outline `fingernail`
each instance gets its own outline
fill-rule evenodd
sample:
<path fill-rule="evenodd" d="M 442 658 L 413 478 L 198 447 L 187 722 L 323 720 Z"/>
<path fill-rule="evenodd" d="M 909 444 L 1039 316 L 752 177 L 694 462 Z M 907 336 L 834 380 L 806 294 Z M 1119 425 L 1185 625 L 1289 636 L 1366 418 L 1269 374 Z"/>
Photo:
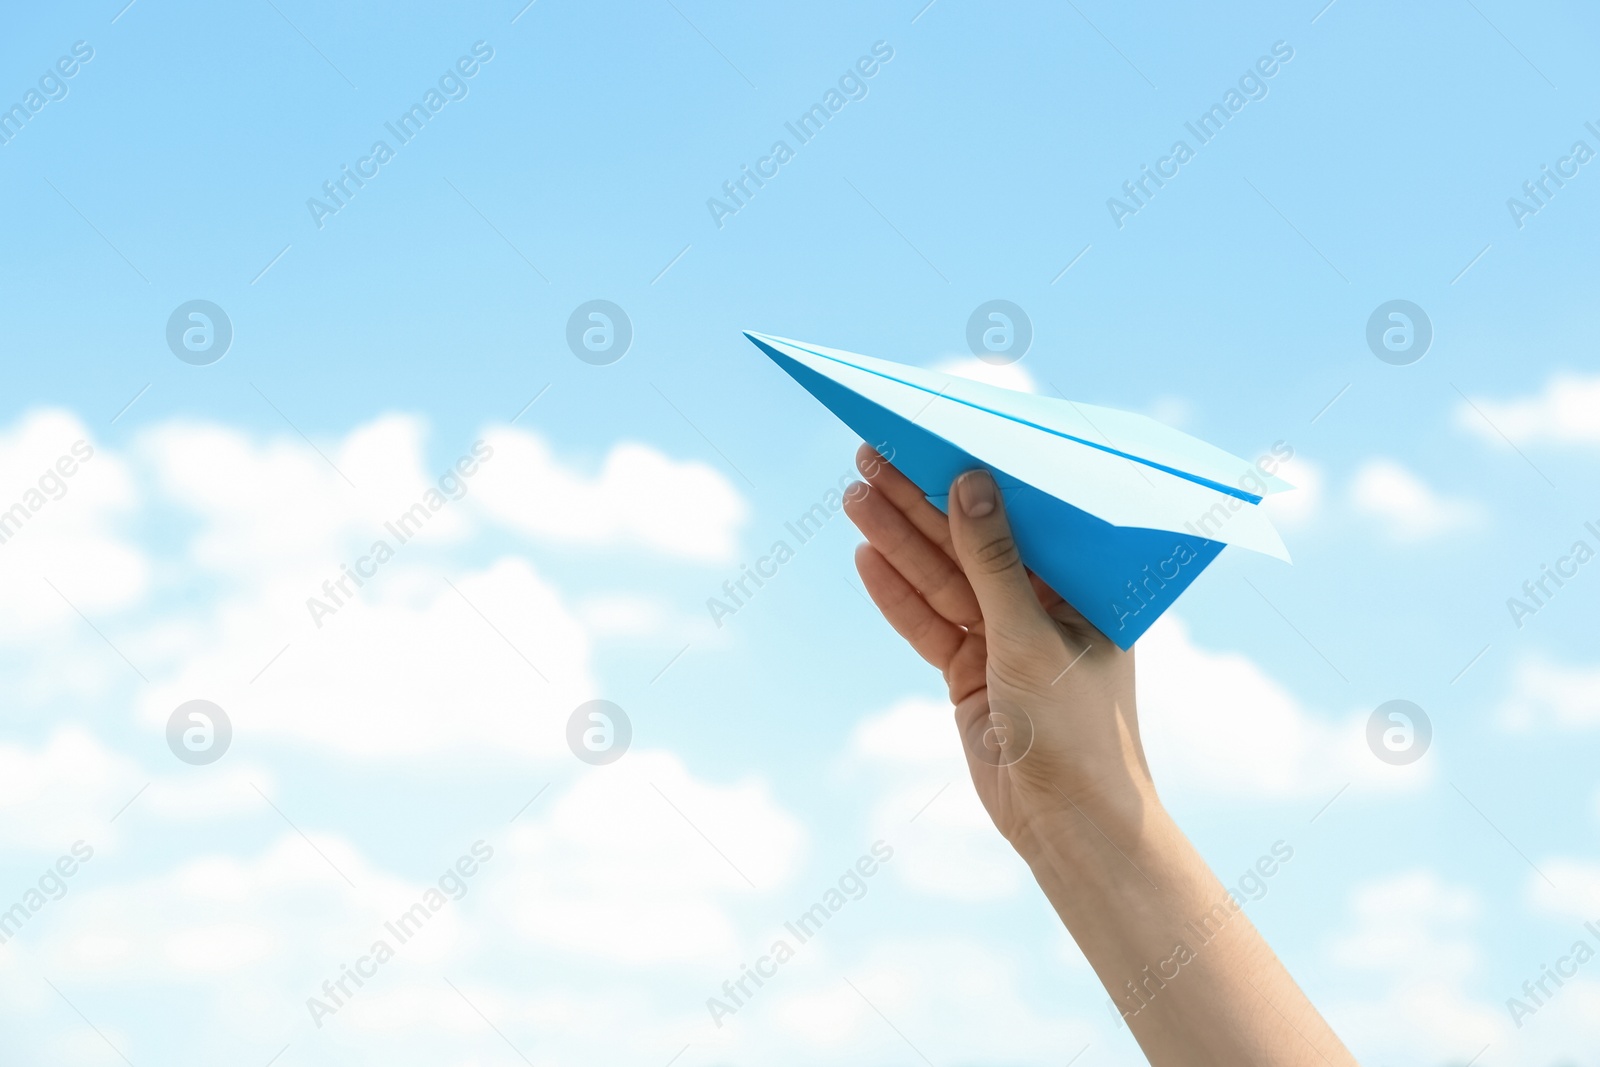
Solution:
<path fill-rule="evenodd" d="M 960 480 L 959 492 L 964 513 L 971 518 L 980 518 L 991 514 L 995 509 L 996 486 L 992 478 L 986 471 L 979 470 L 966 473 Z"/>

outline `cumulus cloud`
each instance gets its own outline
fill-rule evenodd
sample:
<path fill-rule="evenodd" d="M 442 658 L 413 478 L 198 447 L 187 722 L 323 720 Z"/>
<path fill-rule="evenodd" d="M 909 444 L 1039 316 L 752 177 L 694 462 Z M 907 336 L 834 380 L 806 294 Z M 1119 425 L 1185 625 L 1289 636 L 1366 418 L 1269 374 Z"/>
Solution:
<path fill-rule="evenodd" d="M 380 538 L 399 541 L 384 525 L 400 520 L 446 473 L 453 473 L 454 454 L 432 470 L 426 457 L 427 427 L 419 418 L 390 414 L 353 429 L 342 440 L 324 445 L 321 453 L 296 437 L 281 435 L 259 438 L 230 427 L 177 420 L 159 424 L 141 434 L 136 453 L 162 495 L 201 523 L 186 547 L 191 561 L 243 585 L 268 586 L 292 573 L 308 570 L 332 571 Z M 471 530 L 463 509 L 446 504 L 430 512 L 414 533 L 425 544 L 457 542 Z M 452 451 L 470 457 L 470 442 L 462 442 Z M 475 487 L 476 475 L 465 480 L 467 493 Z"/>
<path fill-rule="evenodd" d="M 545 541 L 619 548 L 638 546 L 698 561 L 730 557 L 747 506 L 723 476 L 698 462 L 679 462 L 643 444 L 618 444 L 592 475 L 565 464 L 533 433 L 501 428 L 445 447 L 431 460 L 427 425 L 411 415 L 385 415 L 317 446 L 288 434 L 260 435 L 194 420 L 170 420 L 147 428 L 124 455 L 90 443 L 83 425 L 68 414 L 46 412 L 28 417 L 0 437 L 0 475 L 11 474 L 20 500 L 41 503 L 0 547 L 0 594 L 7 598 L 0 639 L 15 644 L 69 625 L 72 642 L 49 645 L 37 663 L 24 662 L 16 690 L 29 696 L 72 689 L 100 694 L 139 675 L 151 683 L 136 699 L 146 725 L 158 730 L 175 705 L 200 696 L 220 703 L 247 735 L 282 737 L 366 760 L 486 749 L 509 756 L 557 752 L 563 742 L 551 721 L 593 694 L 590 632 L 648 638 L 667 627 L 660 608 L 623 588 L 579 611 L 522 555 L 468 568 L 449 565 L 489 521 Z M 160 562 L 121 539 L 135 519 L 154 513 L 181 518 Z M 82 439 L 95 450 L 78 463 L 60 498 L 34 492 L 40 476 Z M 137 602 L 148 606 L 136 628 L 117 615 Z M 97 620 L 112 648 L 88 628 L 73 607 Z M 473 708 L 468 727 L 443 709 Z"/>
<path fill-rule="evenodd" d="M 1480 1053 L 1485 1045 L 1505 1042 L 1509 1029 L 1502 1009 L 1468 992 L 1484 971 L 1484 960 L 1475 938 L 1485 910 L 1475 891 L 1444 882 L 1433 871 L 1410 870 L 1359 885 L 1350 892 L 1347 926 L 1330 939 L 1329 954 L 1336 963 L 1364 977 L 1363 984 L 1379 995 L 1342 1000 L 1330 997 L 1330 1015 L 1336 1019 L 1345 1038 L 1360 1057 L 1408 1062 L 1463 1062 Z"/>
<path fill-rule="evenodd" d="M 1437 493 L 1406 468 L 1389 459 L 1377 458 L 1368 461 L 1357 471 L 1349 490 L 1350 503 L 1355 510 L 1377 520 L 1391 538 L 1400 542 L 1421 542 L 1476 524 L 1483 518 L 1482 509 L 1476 502 L 1448 497 Z"/>
<path fill-rule="evenodd" d="M 698 998 L 661 994 L 663 975 L 677 991 L 688 974 L 714 990 L 720 970 L 742 954 L 741 904 L 780 899 L 805 849 L 806 833 L 757 778 L 718 784 L 699 779 L 671 754 L 637 749 L 616 764 L 587 770 L 475 842 L 470 830 L 443 852 L 406 863 L 421 880 L 385 869 L 341 835 L 306 823 L 305 832 L 276 832 L 279 817 L 251 790 L 250 809 L 274 833 L 263 846 L 196 855 L 149 874 L 128 874 L 126 860 L 91 858 L 0 953 L 0 1001 L 9 1011 L 48 1008 L 40 971 L 73 993 L 118 1002 L 133 988 L 184 998 L 195 1020 L 214 1022 L 231 1040 L 265 1044 L 267 1058 L 285 1043 L 324 1043 L 388 1062 L 438 1061 L 486 1035 L 480 1009 L 521 1042 L 534 1033 L 575 1055 L 596 1042 L 595 1024 L 604 1025 L 606 1048 L 641 1053 L 680 1033 L 710 1028 Z M 28 780 L 9 783 L 0 801 L 4 822 L 60 798 L 42 784 L 48 771 L 77 756 L 86 776 L 115 766 L 115 759 L 82 760 L 89 748 L 69 736 Z M 345 987 L 346 1002 L 317 1028 L 306 998 L 329 1000 L 323 982 L 337 981 L 381 940 L 395 952 L 364 984 Z M 125 1012 L 105 1008 L 96 1019 L 135 1063 L 142 1060 Z M 389 926 L 422 902 L 431 912 L 403 939 Z M 474 872 L 447 885 L 438 877 L 469 853 L 479 861 Z M 451 978 L 472 1002 L 468 1008 L 444 978 Z M 15 762 L 0 750 L 0 771 Z M 510 963 L 496 950 L 511 943 Z"/>
<path fill-rule="evenodd" d="M 1500 717 L 1503 724 L 1512 729 L 1546 728 L 1564 731 L 1589 729 L 1600 726 L 1600 668 L 1560 664 L 1545 656 L 1530 654 L 1517 661 L 1507 694 L 1500 707 Z"/>
<path fill-rule="evenodd" d="M 1039 390 L 1031 374 L 1019 362 L 1004 364 L 994 364 L 975 357 L 952 356 L 936 364 L 932 369 L 939 372 L 997 387 L 1036 394 Z"/>
<path fill-rule="evenodd" d="M 743 500 L 723 475 L 698 461 L 676 461 L 647 445 L 626 442 L 615 445 L 592 476 L 562 462 L 539 435 L 502 426 L 484 430 L 480 440 L 445 444 L 439 460 L 429 461 L 427 424 L 413 416 L 392 414 L 357 427 L 319 451 L 290 436 L 257 439 L 228 427 L 180 421 L 162 424 L 144 434 L 140 447 L 163 492 L 206 523 L 191 545 L 197 562 L 217 570 L 308 565 L 328 566 L 384 537 L 441 546 L 459 542 L 475 530 L 479 514 L 550 542 L 605 547 L 641 545 L 663 553 L 694 559 L 727 559 L 747 510 Z"/>
<path fill-rule="evenodd" d="M 232 716 L 236 735 L 278 738 L 358 760 L 551 756 L 564 748 L 561 725 L 572 708 L 593 695 L 590 640 L 557 590 L 521 557 L 505 557 L 485 568 L 447 572 L 428 565 L 391 563 L 360 597 L 313 624 L 303 600 L 321 594 L 314 575 L 304 574 L 273 597 L 235 599 L 219 607 L 210 627 L 196 634 L 181 661 L 143 695 L 140 704 L 146 724 L 158 728 L 181 702 L 198 697 L 215 701 Z"/>
<path fill-rule="evenodd" d="M 123 522 L 137 503 L 138 491 L 128 464 L 104 448 L 75 414 L 51 409 L 31 412 L 0 433 L 0 604 L 0 641 L 34 643 L 58 636 L 64 625 L 80 625 L 77 609 L 92 616 L 129 607 L 146 594 L 151 580 L 151 562 L 123 532 Z"/>
<path fill-rule="evenodd" d="M 1366 710 L 1329 715 L 1308 710 L 1284 686 L 1245 654 L 1201 648 L 1178 616 L 1162 615 L 1138 643 L 1139 726 L 1156 784 L 1239 798 L 1325 798 L 1354 781 L 1356 796 L 1367 790 L 1412 790 L 1433 781 L 1432 760 L 1426 757 L 1407 766 L 1389 766 L 1366 747 Z"/>
<path fill-rule="evenodd" d="M 915 1047 L 939 1050 L 945 1062 L 1027 1062 L 1039 1060 L 1042 1049 L 1069 1057 L 1100 1036 L 1087 1020 L 1092 1009 L 1106 998 L 1096 984 L 1086 996 L 1072 998 L 1086 1009 L 1075 1017 L 1062 1011 L 1059 1002 L 1033 987 L 1016 954 L 966 936 L 946 935 L 912 939 L 888 938 L 878 941 L 849 966 L 847 985 L 837 968 L 819 968 L 800 977 L 803 988 L 774 996 L 767 1014 L 754 1023 L 776 1029 L 775 1040 L 795 1044 L 811 1053 L 808 1062 L 837 1062 L 848 1057 L 874 1063 L 906 1061 L 908 1040 Z M 981 1028 L 970 1024 L 975 1010 L 986 1020 Z"/>
<path fill-rule="evenodd" d="M 508 878 L 493 893 L 511 931 L 547 950 L 635 965 L 725 960 L 739 951 L 738 929 L 726 902 L 759 895 L 769 899 L 792 876 L 806 841 L 802 826 L 775 802 L 766 786 L 756 779 L 718 786 L 693 777 L 675 755 L 656 751 L 639 751 L 585 774 L 538 818 L 523 817 L 512 829 L 506 848 Z"/>
<path fill-rule="evenodd" d="M 1477 397 L 1457 407 L 1456 416 L 1458 426 L 1496 444 L 1502 444 L 1501 434 L 1518 444 L 1547 443 L 1562 445 L 1600 445 L 1600 375 L 1559 373 L 1552 376 L 1539 394 L 1501 401 Z"/>
<path fill-rule="evenodd" d="M 1288 460 L 1280 463 L 1275 473 L 1294 486 L 1292 490 L 1271 494 L 1263 498 L 1262 505 L 1275 523 L 1286 528 L 1304 528 L 1309 526 L 1317 516 L 1323 500 L 1325 479 L 1321 467 L 1310 460 L 1297 454 Z"/>
<path fill-rule="evenodd" d="M 1186 397 L 1164 395 L 1155 399 L 1149 406 L 1146 412 L 1151 418 L 1168 425 L 1180 429 L 1188 425 L 1194 414 L 1194 406 Z"/>
<path fill-rule="evenodd" d="M 684 620 L 673 617 L 660 601 L 625 593 L 609 593 L 586 598 L 575 608 L 588 633 L 597 637 L 633 637 L 652 636 L 685 628 Z"/>
<path fill-rule="evenodd" d="M 273 778 L 266 770 L 234 764 L 202 777 L 181 773 L 175 762 L 166 773 L 155 773 L 108 747 L 94 734 L 82 726 L 62 725 L 37 745 L 0 741 L 0 844 L 8 848 L 61 853 L 80 838 L 99 848 L 122 833 L 111 820 L 126 819 L 122 831 L 147 813 L 181 821 L 222 819 L 254 806 L 260 799 L 247 787 L 247 778 L 271 789 Z"/>
<path fill-rule="evenodd" d="M 1570 856 L 1541 857 L 1537 872 L 1529 874 L 1526 884 L 1526 898 L 1540 913 L 1581 923 L 1600 922 L 1600 863 Z M 1600 953 L 1600 943 L 1594 947 Z"/>
<path fill-rule="evenodd" d="M 868 774 L 878 793 L 869 814 L 871 836 L 888 840 L 897 851 L 890 867 L 895 878 L 921 895 L 964 900 L 987 900 L 1012 896 L 1032 877 L 994 827 L 972 785 L 949 703 L 913 696 L 860 723 L 852 733 L 846 756 L 847 764 Z"/>
<path fill-rule="evenodd" d="M 374 864 L 342 837 L 310 829 L 308 838 L 287 830 L 256 851 L 203 854 L 152 874 L 114 879 L 97 852 L 69 881 L 67 892 L 26 923 L 5 951 L 14 967 L 0 973 L 0 998 L 13 1010 L 54 1010 L 54 994 L 36 979 L 41 972 L 74 994 L 126 1003 L 130 992 L 157 989 L 190 1005 L 188 1022 L 201 1035 L 212 1022 L 228 1041 L 263 1048 L 268 1058 L 285 1043 L 345 1045 L 357 1037 L 361 1048 L 391 1063 L 416 1051 L 417 1043 L 449 1045 L 426 1024 L 451 1014 L 438 970 L 474 945 L 467 918 L 482 897 L 481 883 L 496 876 L 496 856 L 463 881 L 466 890 L 398 877 Z M 99 1022 L 112 1041 L 135 1063 L 156 1055 L 124 1031 L 141 1009 L 116 1010 L 102 1006 Z M 323 982 L 340 980 L 381 938 L 394 954 L 359 986 L 347 978 L 343 997 L 329 998 Z M 435 1009 L 397 1019 L 395 999 L 415 1001 L 423 990 Z M 318 1027 L 306 1003 L 312 996 L 339 1008 Z M 413 913 L 403 940 L 387 927 L 420 903 L 428 914 Z M 458 855 L 441 855 L 427 876 L 454 866 Z M 457 850 L 466 855 L 474 842 L 462 839 Z M 256 798 L 265 819 L 276 819 Z"/>
<path fill-rule="evenodd" d="M 711 563 L 733 559 L 739 530 L 747 516 L 747 504 L 722 473 L 698 461 L 675 461 L 648 445 L 626 442 L 614 446 L 591 478 L 558 461 L 549 446 L 535 434 L 508 428 L 497 428 L 485 433 L 496 454 L 473 486 L 478 503 L 489 516 L 521 532 L 558 542 L 596 546 L 639 546 L 665 554 Z"/>
<path fill-rule="evenodd" d="M 1204 649 L 1194 642 L 1182 620 L 1169 611 L 1146 634 L 1139 643 L 1137 684 L 1141 732 L 1157 784 L 1237 797 L 1327 798 L 1347 783 L 1358 782 L 1359 790 L 1416 789 L 1432 779 L 1432 762 L 1427 758 L 1400 768 L 1381 762 L 1367 747 L 1365 736 L 1366 711 L 1333 718 L 1308 711 L 1284 686 L 1242 653 Z"/>

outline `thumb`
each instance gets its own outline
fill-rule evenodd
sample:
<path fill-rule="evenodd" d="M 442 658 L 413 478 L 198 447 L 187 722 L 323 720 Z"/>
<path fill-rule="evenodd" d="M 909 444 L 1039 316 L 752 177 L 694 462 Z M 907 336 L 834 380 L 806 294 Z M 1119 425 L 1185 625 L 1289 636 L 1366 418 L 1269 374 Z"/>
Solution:
<path fill-rule="evenodd" d="M 996 483 L 986 470 L 974 470 L 959 476 L 951 487 L 949 517 L 956 556 L 976 595 L 984 618 L 986 635 L 1003 646 L 1014 646 L 1050 629 L 1050 621 L 1038 599 L 1018 552 Z"/>

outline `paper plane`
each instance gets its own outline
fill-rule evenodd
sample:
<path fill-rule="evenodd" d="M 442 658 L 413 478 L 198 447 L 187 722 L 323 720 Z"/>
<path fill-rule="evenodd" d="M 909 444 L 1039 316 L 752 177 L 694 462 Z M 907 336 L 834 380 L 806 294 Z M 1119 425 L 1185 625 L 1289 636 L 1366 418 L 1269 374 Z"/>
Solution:
<path fill-rule="evenodd" d="M 990 471 L 1001 490 L 1023 562 L 1117 645 L 1127 650 L 1229 543 L 1288 561 L 1288 551 L 1259 503 L 1269 494 L 1294 487 L 1272 473 L 1278 460 L 1269 455 L 1254 464 L 1143 415 L 1009 390 L 898 363 L 747 331 L 746 336 L 864 440 L 878 448 L 941 510 L 947 510 L 950 485 L 959 474 L 979 467 Z"/>

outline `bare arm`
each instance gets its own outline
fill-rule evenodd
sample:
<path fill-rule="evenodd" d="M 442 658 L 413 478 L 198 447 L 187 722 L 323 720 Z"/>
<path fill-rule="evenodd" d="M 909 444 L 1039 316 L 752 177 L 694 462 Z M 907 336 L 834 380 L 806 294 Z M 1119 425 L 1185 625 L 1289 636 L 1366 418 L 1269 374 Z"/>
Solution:
<path fill-rule="evenodd" d="M 948 520 L 914 485 L 867 446 L 857 460 L 869 484 L 846 495 L 846 511 L 867 538 L 856 559 L 864 584 L 892 627 L 944 675 L 976 789 L 998 829 L 1028 863 L 1042 889 L 1099 976 L 1151 1063 L 1158 1067 L 1203 1064 L 1339 1067 L 1356 1063 L 1160 803 L 1144 757 L 1135 709 L 1133 654 L 1121 651 L 1021 566 L 994 482 L 981 471 L 962 476 L 952 487 Z"/>

